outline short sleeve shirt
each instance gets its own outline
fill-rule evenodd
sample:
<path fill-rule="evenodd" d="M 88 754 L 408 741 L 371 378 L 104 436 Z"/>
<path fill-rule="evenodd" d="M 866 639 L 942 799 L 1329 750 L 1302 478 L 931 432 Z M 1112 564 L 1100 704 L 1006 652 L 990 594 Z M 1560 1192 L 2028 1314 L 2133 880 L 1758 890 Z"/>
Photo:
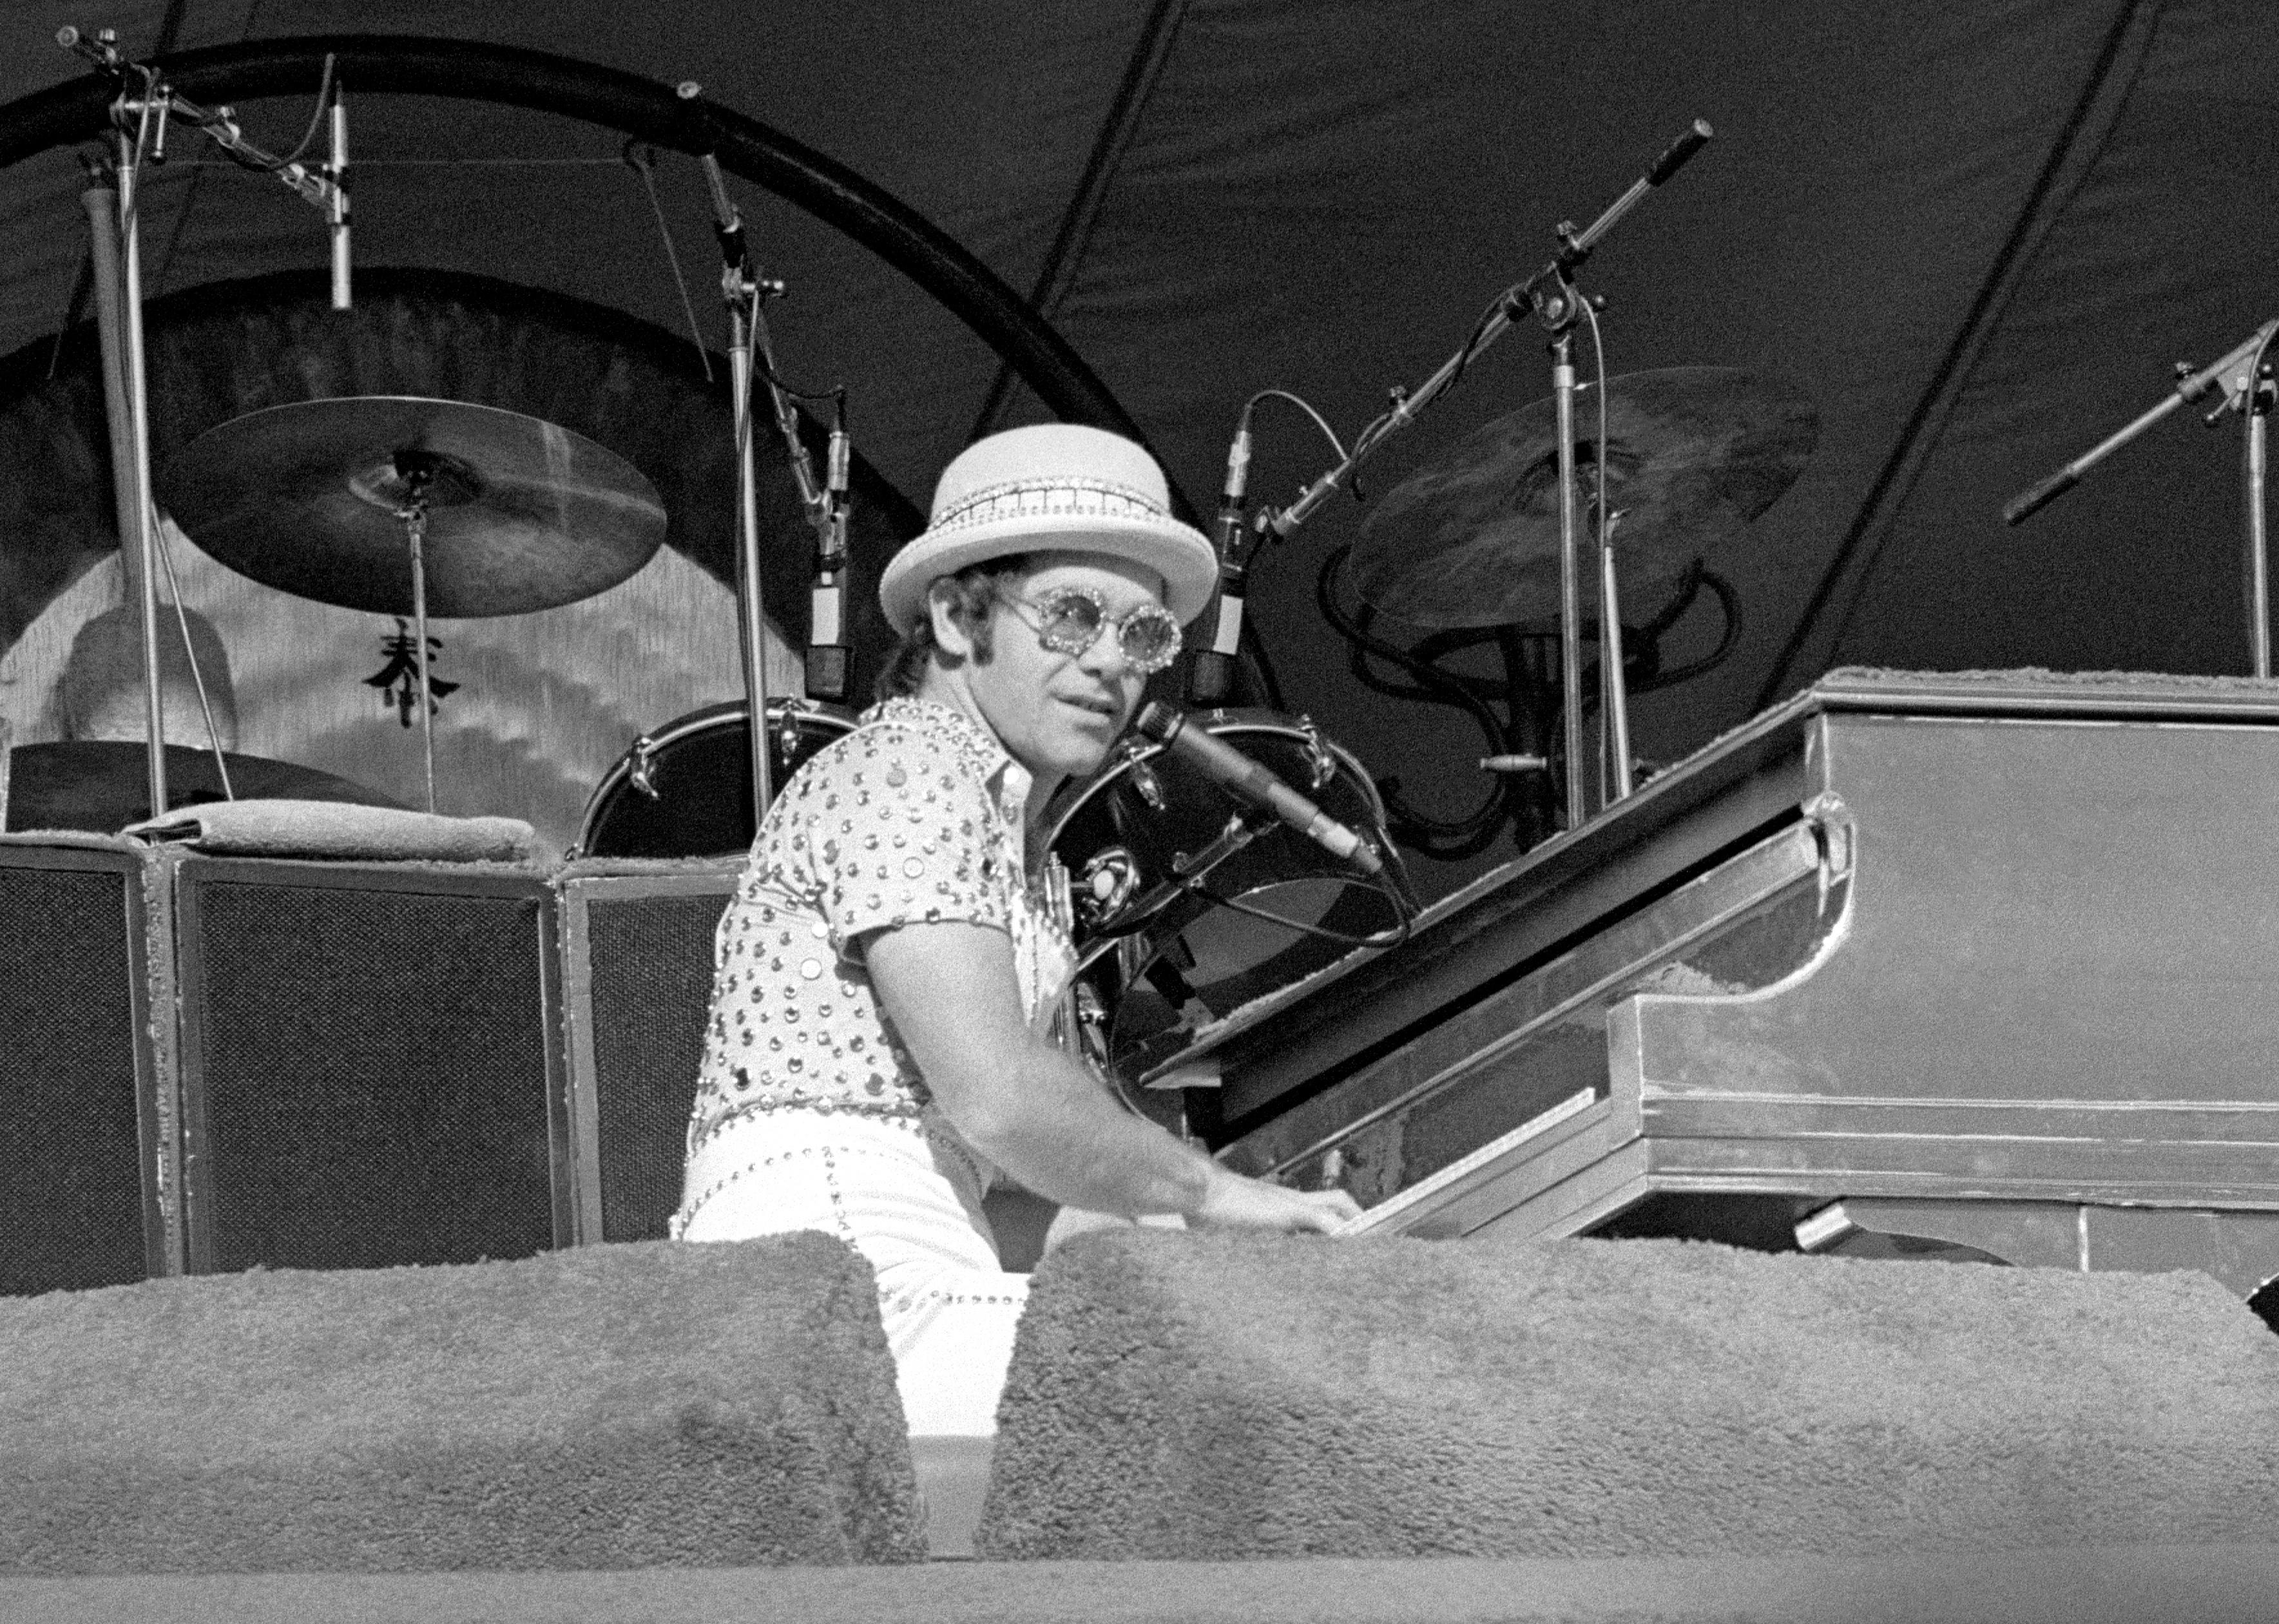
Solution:
<path fill-rule="evenodd" d="M 744 874 L 716 933 L 714 987 L 688 1144 L 692 1153 L 726 1125 L 750 1115 L 791 1108 L 916 1118 L 931 1101 L 924 1079 L 882 1015 L 869 979 L 863 952 L 873 933 L 912 923 L 957 920 L 1002 930 L 1011 938 L 1023 1002 L 1032 1024 L 1050 1009 L 1066 984 L 1074 953 L 1045 885 L 1030 878 L 1022 830 L 1031 778 L 978 721 L 934 702 L 903 697 L 873 707 L 855 731 L 813 756 L 784 786 L 764 820 Z"/>

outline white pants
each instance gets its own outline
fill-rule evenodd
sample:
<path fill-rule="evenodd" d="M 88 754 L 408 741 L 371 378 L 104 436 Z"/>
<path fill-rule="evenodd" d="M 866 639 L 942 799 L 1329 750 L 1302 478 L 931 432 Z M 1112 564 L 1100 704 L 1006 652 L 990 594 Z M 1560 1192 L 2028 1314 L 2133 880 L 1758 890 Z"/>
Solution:
<path fill-rule="evenodd" d="M 706 1143 L 688 1163 L 673 1234 L 690 1242 L 729 1241 L 812 1228 L 854 1245 L 873 1268 L 908 1428 L 913 1435 L 991 1436 L 1017 1321 L 1027 1299 L 1028 1275 L 1002 1271 L 980 1205 L 989 1172 L 955 1138 L 919 1121 L 787 1109 L 739 1119 Z"/>

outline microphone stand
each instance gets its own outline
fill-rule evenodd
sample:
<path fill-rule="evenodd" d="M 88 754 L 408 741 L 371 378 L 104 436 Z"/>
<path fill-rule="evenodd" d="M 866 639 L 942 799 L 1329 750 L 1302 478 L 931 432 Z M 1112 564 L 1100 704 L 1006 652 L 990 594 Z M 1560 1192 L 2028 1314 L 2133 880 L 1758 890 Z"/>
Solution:
<path fill-rule="evenodd" d="M 2237 348 L 2207 367 L 2195 371 L 2188 362 L 2177 364 L 2178 383 L 2168 396 L 2078 457 L 2014 498 L 2002 509 L 2006 523 L 2014 526 L 2079 482 L 2089 470 L 2179 408 L 2220 390 L 2221 398 L 2204 420 L 2212 427 L 2228 410 L 2240 410 L 2245 429 L 2243 452 L 2244 584 L 2253 675 L 2267 679 L 2272 674 L 2268 571 L 2266 529 L 2267 423 L 2275 393 L 2262 360 L 2279 331 L 2279 319 L 2267 321 Z"/>
<path fill-rule="evenodd" d="M 849 457 L 842 397 L 832 435 L 829 479 L 820 482 L 800 431 L 800 413 L 780 382 L 763 310 L 766 300 L 783 295 L 784 284 L 762 273 L 750 257 L 741 223 L 716 157 L 707 152 L 700 159 L 710 191 L 724 261 L 722 289 L 729 317 L 733 420 L 738 477 L 738 569 L 741 646 L 749 715 L 755 827 L 773 799 L 772 768 L 766 735 L 768 703 L 764 660 L 764 620 L 751 405 L 755 373 L 764 375 L 804 513 L 817 539 L 817 575 L 811 602 L 814 624 L 805 675 L 810 686 L 820 684 L 833 699 L 844 696 L 847 664 L 839 602 L 847 561 L 847 476 Z"/>
<path fill-rule="evenodd" d="M 751 786 L 756 829 L 773 800 L 772 769 L 767 733 L 768 693 L 764 660 L 765 618 L 761 567 L 752 406 L 753 382 L 761 303 L 772 287 L 753 271 L 744 241 L 740 219 L 728 196 L 717 164 L 708 154 L 703 162 L 719 222 L 717 231 L 725 257 L 720 286 L 729 320 L 733 437 L 736 466 L 737 565 L 740 652 L 748 700 Z M 794 460 L 804 501 L 813 475 Z"/>
<path fill-rule="evenodd" d="M 1285 539 L 1330 497 L 1359 464 L 1456 383 L 1472 362 L 1527 311 L 1552 334 L 1553 386 L 1557 425 L 1562 568 L 1561 615 L 1563 737 L 1565 743 L 1566 829 L 1578 828 L 1588 816 L 1582 772 L 1580 550 L 1574 484 L 1576 470 L 1572 330 L 1582 300 L 1570 278 L 1603 237 L 1651 190 L 1665 182 L 1713 137 L 1707 121 L 1697 119 L 1588 229 L 1577 234 L 1569 221 L 1555 228 L 1561 251 L 1540 272 L 1501 294 L 1465 346 L 1412 392 L 1395 388 L 1393 408 L 1360 435 L 1343 462 L 1308 486 L 1287 509 L 1259 516 L 1256 529 Z M 1627 716 L 1619 669 L 1620 647 L 1609 561 L 1601 565 L 1603 638 L 1615 671 L 1608 688 L 1611 737 L 1627 743 Z M 1620 793 L 1627 794 L 1630 778 L 1626 747 L 1615 775 Z"/>
<path fill-rule="evenodd" d="M 150 464 L 150 432 L 140 257 L 140 192 L 143 163 L 164 163 L 166 126 L 173 118 L 198 128 L 241 165 L 272 174 L 318 208 L 330 208 L 339 187 L 297 163 L 277 157 L 244 139 L 228 107 L 208 110 L 176 94 L 154 68 L 131 60 L 118 49 L 115 32 L 104 28 L 91 38 L 70 25 L 57 30 L 56 43 L 83 59 L 118 87 L 111 110 L 115 138 L 116 232 L 90 212 L 95 235 L 98 317 L 113 438 L 114 482 L 124 568 L 137 598 L 143 665 L 150 816 L 162 816 L 169 806 L 157 624 L 157 571 L 160 564 Z"/>
<path fill-rule="evenodd" d="M 111 110 L 114 134 L 113 188 L 95 185 L 85 195 L 91 225 L 97 314 L 112 443 L 114 494 L 125 576 L 137 607 L 143 673 L 149 816 L 162 817 L 169 808 L 158 637 L 147 379 L 142 307 L 139 206 L 142 162 L 161 160 L 171 98 L 154 72 L 142 68 L 139 96 L 127 84 L 134 67 L 118 52 L 109 31 L 89 42 L 70 27 L 58 32 L 58 42 L 87 58 L 119 88 Z"/>

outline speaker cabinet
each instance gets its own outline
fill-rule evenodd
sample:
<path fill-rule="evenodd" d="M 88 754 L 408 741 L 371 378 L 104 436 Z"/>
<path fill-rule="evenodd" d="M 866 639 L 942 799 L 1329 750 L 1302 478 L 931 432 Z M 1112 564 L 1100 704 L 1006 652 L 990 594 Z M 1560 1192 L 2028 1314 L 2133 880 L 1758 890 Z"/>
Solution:
<path fill-rule="evenodd" d="M 10 839 L 0 845 L 0 1292 L 16 1294 L 123 1283 L 179 1269 L 180 1236 L 160 1172 L 170 1125 L 160 1114 L 172 1092 L 159 1084 L 172 1057 L 152 1020 L 150 926 L 165 941 L 164 897 L 145 894 L 153 860 L 104 842 L 40 844 Z"/>
<path fill-rule="evenodd" d="M 661 1238 L 679 1197 L 685 1136 L 701 1060 L 712 976 L 714 932 L 738 882 L 742 859 L 674 865 L 591 862 L 567 869 L 558 884 L 563 932 L 564 997 L 575 1169 L 574 1234 L 580 1243 Z"/>
<path fill-rule="evenodd" d="M 181 1083 L 186 1148 L 188 1262 L 193 1271 L 446 1263 L 527 1256 L 569 1239 L 569 1145 L 560 1053 L 554 895 L 540 877 L 465 865 L 323 863 L 197 856 L 172 857 L 181 998 Z"/>

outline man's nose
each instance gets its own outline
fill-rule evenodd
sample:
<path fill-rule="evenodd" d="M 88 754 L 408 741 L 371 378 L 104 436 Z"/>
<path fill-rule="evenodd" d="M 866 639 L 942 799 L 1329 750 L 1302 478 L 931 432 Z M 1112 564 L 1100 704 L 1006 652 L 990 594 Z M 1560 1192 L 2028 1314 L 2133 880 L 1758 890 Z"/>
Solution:
<path fill-rule="evenodd" d="M 1098 634 L 1079 657 L 1082 669 L 1102 675 L 1120 675 L 1129 663 L 1124 655 L 1119 628 L 1113 623 L 1102 624 Z"/>

